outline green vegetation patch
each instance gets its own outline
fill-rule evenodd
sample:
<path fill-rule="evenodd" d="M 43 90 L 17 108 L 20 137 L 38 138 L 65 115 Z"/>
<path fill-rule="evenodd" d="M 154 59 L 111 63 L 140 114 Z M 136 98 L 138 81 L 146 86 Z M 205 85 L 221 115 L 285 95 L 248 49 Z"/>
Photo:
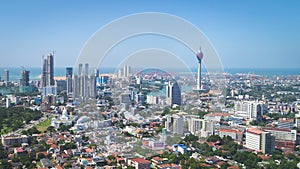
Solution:
<path fill-rule="evenodd" d="M 0 107 L 0 134 L 6 134 L 12 131 L 14 131 L 27 124 L 32 120 L 37 120 L 41 118 L 42 117 L 42 113 L 39 111 L 35 111 L 27 108 L 21 107 L 12 107 L 8 108 Z"/>
<path fill-rule="evenodd" d="M 43 132 L 47 130 L 47 129 L 51 124 L 52 116 L 42 122 L 38 124 L 37 125 L 37 130 L 40 130 L 38 131 Z"/>

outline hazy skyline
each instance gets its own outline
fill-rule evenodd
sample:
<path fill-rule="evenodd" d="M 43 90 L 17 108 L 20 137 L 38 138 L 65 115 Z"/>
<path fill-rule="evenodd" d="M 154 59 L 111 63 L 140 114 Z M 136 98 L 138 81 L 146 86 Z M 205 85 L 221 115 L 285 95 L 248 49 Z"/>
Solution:
<path fill-rule="evenodd" d="M 2 1 L 0 7 L 1 29 L 0 34 L 1 38 L 0 43 L 1 47 L 0 54 L 1 60 L 0 67 L 42 67 L 42 56 L 53 50 L 56 52 L 55 59 L 55 67 L 61 67 L 72 66 L 74 65 L 82 47 L 92 34 L 105 25 L 114 20 L 127 15 L 144 12 L 159 12 L 172 14 L 187 20 L 199 28 L 210 40 L 216 49 L 225 68 L 298 68 L 300 61 L 300 51 L 298 47 L 300 43 L 300 1 L 294 1 L 215 1 L 188 2 L 178 1 L 60 1 L 37 1 L 30 0 L 26 1 Z M 138 38 L 145 40 L 145 44 L 150 44 L 154 42 L 147 38 Z M 112 51 L 117 55 L 122 55 L 123 51 Z M 168 41 L 163 39 L 158 44 Z M 133 39 L 131 44 L 137 41 Z M 183 53 L 183 49 L 177 53 Z M 158 41 L 160 41 L 156 38 L 151 38 Z M 174 45 L 179 50 L 178 46 Z"/>

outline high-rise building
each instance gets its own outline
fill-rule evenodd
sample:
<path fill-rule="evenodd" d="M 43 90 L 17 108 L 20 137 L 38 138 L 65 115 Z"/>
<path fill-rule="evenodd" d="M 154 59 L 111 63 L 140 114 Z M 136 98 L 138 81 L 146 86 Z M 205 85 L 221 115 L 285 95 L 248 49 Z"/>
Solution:
<path fill-rule="evenodd" d="M 275 147 L 275 137 L 269 132 L 264 131 L 256 128 L 248 128 L 246 132 L 246 147 L 253 150 L 259 150 L 266 154 L 270 154 L 274 151 Z"/>
<path fill-rule="evenodd" d="M 131 94 L 127 92 L 126 93 L 122 93 L 120 96 L 120 102 L 124 107 L 127 111 L 128 110 L 130 105 L 131 105 Z"/>
<path fill-rule="evenodd" d="M 76 98 L 80 96 L 80 79 L 78 75 L 74 74 L 73 79 L 73 96 Z"/>
<path fill-rule="evenodd" d="M 203 54 L 201 50 L 201 47 L 200 49 L 196 54 L 196 55 L 198 62 L 198 67 L 197 82 L 197 90 L 201 90 L 202 89 L 201 78 L 201 62 L 203 58 L 204 55 Z"/>
<path fill-rule="evenodd" d="M 135 99 L 137 100 L 135 100 L 137 104 L 142 105 L 143 105 L 145 101 L 145 97 L 144 94 L 140 93 L 138 95 L 137 93 Z"/>
<path fill-rule="evenodd" d="M 87 62 L 84 67 L 84 72 L 83 69 L 83 64 L 79 64 L 78 75 L 74 74 L 73 83 L 74 81 L 73 89 L 74 97 L 79 97 L 84 99 L 97 97 L 96 96 L 96 78 L 94 74 L 90 76 L 89 75 L 89 65 Z"/>
<path fill-rule="evenodd" d="M 73 85 L 72 80 L 73 82 L 72 78 L 73 80 L 72 76 L 73 78 L 73 68 L 71 67 L 67 67 L 66 70 L 66 82 L 67 86 L 66 84 L 67 88 L 67 94 L 69 94 L 73 93 Z"/>
<path fill-rule="evenodd" d="M 4 72 L 4 80 L 5 82 L 9 82 L 9 70 L 5 69 Z"/>
<path fill-rule="evenodd" d="M 183 117 L 177 115 L 167 116 L 167 121 L 165 122 L 165 126 L 167 131 L 173 133 L 173 134 L 177 134 L 182 135 L 184 131 L 183 130 Z"/>
<path fill-rule="evenodd" d="M 195 118 L 191 118 L 189 121 L 189 132 L 191 132 L 191 134 L 195 135 L 199 134 L 202 128 L 203 128 L 204 120 L 204 119 Z"/>
<path fill-rule="evenodd" d="M 79 64 L 78 75 L 81 76 L 83 72 L 82 73 L 83 65 L 81 64 Z"/>
<path fill-rule="evenodd" d="M 89 94 L 90 99 L 91 98 L 95 98 L 96 96 L 96 77 L 93 75 L 92 74 L 89 78 L 89 88 L 88 86 Z"/>
<path fill-rule="evenodd" d="M 195 115 L 189 115 L 185 117 L 187 119 L 188 125 L 188 132 L 189 132 L 194 135 L 196 135 L 200 137 L 207 137 L 216 134 L 215 132 L 216 130 L 216 121 L 209 119 L 200 119 L 200 117 Z"/>
<path fill-rule="evenodd" d="M 127 65 L 125 65 L 123 69 L 124 76 L 122 77 L 126 77 L 125 78 L 130 76 L 131 71 L 131 67 Z"/>
<path fill-rule="evenodd" d="M 54 52 L 53 54 L 51 53 L 47 55 L 47 62 L 48 60 L 47 67 L 48 65 L 47 70 L 47 71 L 49 75 L 48 76 L 48 80 L 47 80 L 50 86 L 51 85 L 55 85 L 54 76 Z"/>
<path fill-rule="evenodd" d="M 236 101 L 235 104 L 235 114 L 238 116 L 245 117 L 243 118 L 248 118 L 260 121 L 262 119 L 262 115 L 267 112 L 267 105 L 261 102 L 255 101 Z"/>
<path fill-rule="evenodd" d="M 26 70 L 22 70 L 21 72 L 22 78 L 21 77 L 21 82 L 20 86 L 29 86 L 29 74 L 30 72 Z"/>
<path fill-rule="evenodd" d="M 172 81 L 170 81 L 166 87 L 166 101 L 169 106 L 178 105 L 180 106 L 181 104 L 181 91 L 179 86 L 177 82 L 175 81 L 170 82 Z"/>
<path fill-rule="evenodd" d="M 44 57 L 43 61 L 42 78 L 41 87 L 51 86 L 55 85 L 54 76 L 54 53 L 50 53 L 46 56 L 48 57 Z"/>
<path fill-rule="evenodd" d="M 96 78 L 99 77 L 99 69 L 95 69 L 94 74 L 94 75 Z"/>

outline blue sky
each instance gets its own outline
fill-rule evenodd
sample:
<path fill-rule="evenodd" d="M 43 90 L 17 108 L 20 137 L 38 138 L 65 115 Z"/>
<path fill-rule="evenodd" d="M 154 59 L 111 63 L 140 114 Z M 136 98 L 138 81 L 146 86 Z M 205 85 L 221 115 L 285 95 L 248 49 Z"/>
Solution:
<path fill-rule="evenodd" d="M 42 67 L 42 55 L 47 54 L 49 51 L 56 50 L 55 65 L 58 67 L 73 66 L 81 49 L 90 36 L 101 27 L 113 20 L 126 15 L 142 12 L 161 12 L 176 15 L 189 21 L 199 28 L 208 37 L 215 47 L 225 68 L 300 68 L 300 1 L 293 0 L 287 1 L 260 0 L 248 1 L 239 1 L 231 0 L 223 1 L 211 0 L 190 2 L 165 0 L 166 1 L 136 1 L 132 0 L 126 1 L 87 1 L 79 0 L 71 1 L 49 0 L 37 1 L 39 0 L 13 1 L 4 0 L 0 2 L 0 21 L 1 25 L 0 32 L 0 67 Z"/>

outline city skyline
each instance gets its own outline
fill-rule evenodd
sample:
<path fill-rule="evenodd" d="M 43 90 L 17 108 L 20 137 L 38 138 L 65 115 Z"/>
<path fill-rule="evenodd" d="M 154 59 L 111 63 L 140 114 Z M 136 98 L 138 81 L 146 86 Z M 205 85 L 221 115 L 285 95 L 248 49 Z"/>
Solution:
<path fill-rule="evenodd" d="M 52 50 L 56 50 L 56 56 L 55 63 L 56 67 L 61 67 L 74 66 L 81 49 L 92 34 L 105 25 L 118 18 L 135 13 L 150 12 L 159 12 L 172 14 L 182 18 L 190 22 L 199 28 L 210 40 L 216 49 L 225 68 L 298 68 L 299 58 L 299 52 L 296 45 L 300 43 L 300 35 L 298 31 L 300 27 L 297 7 L 299 2 L 291 1 L 288 5 L 282 1 L 267 1 L 261 2 L 257 1 L 247 2 L 232 1 L 225 4 L 220 1 L 209 2 L 182 3 L 174 4 L 169 1 L 139 2 L 135 1 L 130 3 L 116 1 L 119 5 L 107 1 L 86 3 L 75 2 L 71 4 L 70 1 L 61 2 L 55 1 L 26 1 L 28 2 L 11 3 L 7 2 L 1 5 L 1 18 L 3 26 L 1 33 L 2 40 L 0 41 L 2 48 L 0 53 L 2 61 L 0 67 L 40 67 L 42 63 L 40 58 L 45 54 Z M 161 45 L 163 48 L 166 42 L 172 44 L 170 48 L 177 48 L 177 55 L 186 58 L 186 51 L 173 42 L 169 39 L 148 37 L 139 37 L 126 43 L 130 45 L 136 45 L 137 41 L 143 41 L 144 47 L 152 47 L 153 41 L 158 42 L 157 46 Z M 123 53 L 122 49 L 126 48 L 126 45 L 120 46 L 114 54 L 119 55 Z M 195 63 L 195 67 L 197 66 L 195 60 L 190 61 Z M 118 66 L 112 64 L 111 68 Z M 194 58 L 191 53 L 189 58 Z M 113 63 L 109 59 L 107 63 Z"/>

